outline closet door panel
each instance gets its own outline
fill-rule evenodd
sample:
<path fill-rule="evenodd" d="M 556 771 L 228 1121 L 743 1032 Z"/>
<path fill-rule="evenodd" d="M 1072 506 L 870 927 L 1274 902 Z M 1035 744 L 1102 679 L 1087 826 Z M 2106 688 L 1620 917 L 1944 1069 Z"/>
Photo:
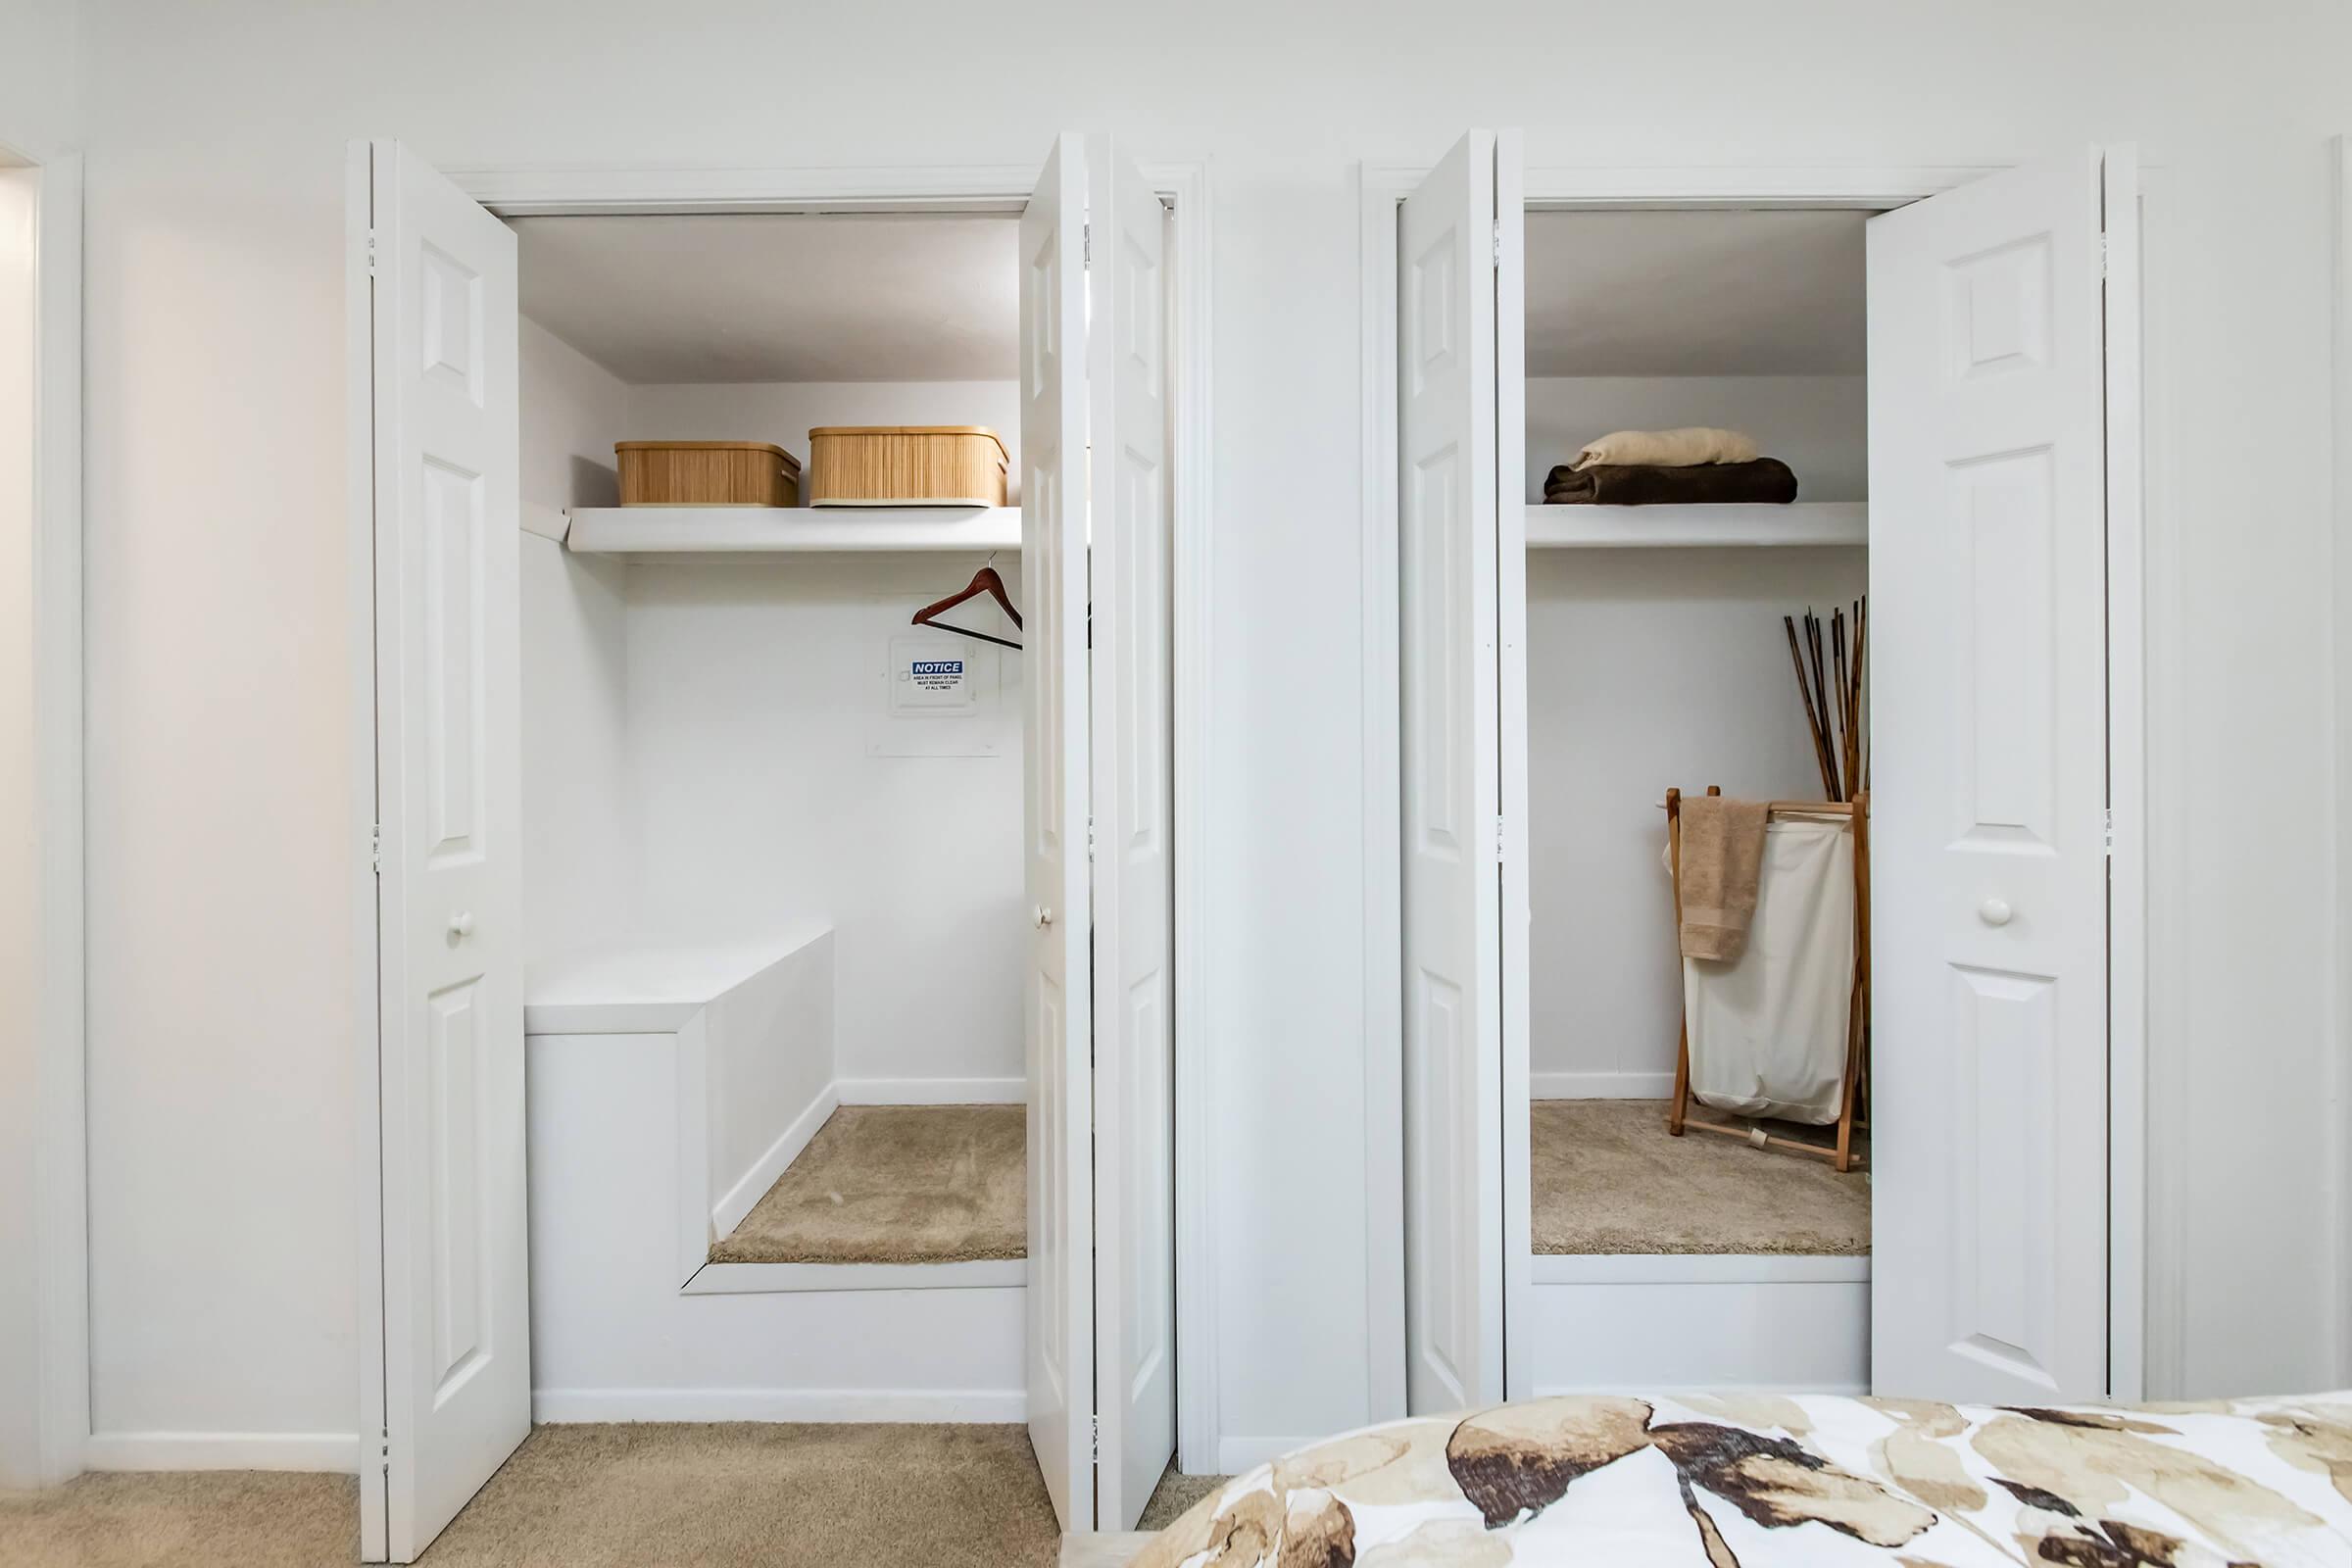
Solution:
<path fill-rule="evenodd" d="M 379 1061 L 383 1233 L 385 1549 L 399 1562 L 419 1554 L 529 1431 L 530 1403 L 523 1130 L 520 894 L 517 295 L 513 232 L 396 143 L 369 147 L 369 221 L 375 245 L 371 307 L 377 713 Z"/>
<path fill-rule="evenodd" d="M 1081 137 L 1059 137 L 1020 222 L 1023 643 L 1029 703 L 1024 733 L 1026 866 L 1033 939 L 1025 984 L 1028 1096 L 1027 1403 L 1033 1446 L 1064 1530 L 1094 1529 L 1093 1429 L 1095 1414 L 1092 1012 L 1087 803 L 1089 783 L 1087 486 L 1088 482 L 1084 146 Z"/>
<path fill-rule="evenodd" d="M 1399 219 L 1399 493 L 1405 1143 L 1407 1400 L 1414 1413 L 1448 1409 L 1502 1398 L 1501 1075 L 1498 832 L 1497 541 L 1494 136 L 1472 131 L 1402 204 Z"/>
<path fill-rule="evenodd" d="M 1874 1386 L 1889 1395 L 2008 1402 L 2098 1397 L 2107 1391 L 2106 375 L 2100 156 L 2087 151 L 2006 172 L 1872 220 L 1869 235 L 1874 780 Z"/>
<path fill-rule="evenodd" d="M 1087 143 L 1090 223 L 1088 379 L 1091 419 L 1093 802 L 1095 832 L 1096 1325 L 1102 1434 L 1097 1469 L 1098 1523 L 1104 1530 L 1132 1530 L 1174 1449 L 1174 1185 L 1172 1101 L 1168 466 L 1166 219 L 1157 195 L 1107 136 L 1093 136 Z"/>

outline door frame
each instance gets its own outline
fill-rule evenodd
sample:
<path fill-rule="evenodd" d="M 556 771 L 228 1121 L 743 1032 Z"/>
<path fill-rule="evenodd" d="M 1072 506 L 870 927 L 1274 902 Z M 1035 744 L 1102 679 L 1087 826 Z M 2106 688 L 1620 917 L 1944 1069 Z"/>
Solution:
<path fill-rule="evenodd" d="M 28 642 L 29 723 L 9 739 L 31 763 L 37 848 L 29 885 L 16 891 L 36 928 L 37 978 L 23 1042 L 32 1093 L 21 1125 L 30 1144 L 31 1183 L 25 1199 L 27 1247 L 0 1252 L 0 1268 L 32 1282 L 33 1311 L 29 1341 L 0 1348 L 10 1359 L 24 1355 L 34 1367 L 38 1396 L 27 1408 L 0 1411 L 1 1485 L 53 1485 L 85 1469 L 91 1437 L 86 1062 L 86 901 L 84 848 L 84 775 L 82 163 L 78 154 L 7 137 L 0 127 L 0 167 L 36 174 L 32 297 L 34 358 L 29 425 Z"/>
<path fill-rule="evenodd" d="M 1359 170 L 1363 503 L 1360 555 L 1365 914 L 1363 927 L 1367 1179 L 1366 1242 L 1371 1358 L 1369 1420 L 1400 1418 L 1404 1412 L 1403 1139 L 1401 1014 L 1401 793 L 1398 728 L 1397 286 L 1397 207 L 1432 166 L 1364 164 Z M 2109 1397 L 2128 1402 L 2144 1396 L 2147 1354 L 2147 1036 L 2148 946 L 2145 509 L 2133 504 L 2108 529 L 2109 787 L 2115 811 L 2111 853 L 2109 1086 Z M 1943 165 L 1822 166 L 1543 167 L 1524 171 L 1524 207 L 1547 211 L 1742 208 L 1893 210 L 2011 167 L 1996 161 Z M 1505 1386 L 1527 1362 L 1525 1304 L 1530 1284 L 1527 1246 L 1527 1182 L 1506 1179 L 1528 1159 L 1527 1087 L 1527 1060 L 1504 1061 Z M 2146 448 L 2143 410 L 2132 451 L 2109 451 L 2108 493 L 2141 500 Z M 2107 313 L 2142 314 L 2136 256 L 2116 270 L 2126 292 L 2110 289 Z"/>
<path fill-rule="evenodd" d="M 2329 150 L 2333 246 L 2331 373 L 2333 399 L 2332 474 L 2334 555 L 2332 600 L 2336 800 L 2334 805 L 2337 904 L 2333 992 L 2332 1095 L 2339 1116 L 2352 1096 L 2352 550 L 2343 543 L 2352 527 L 2352 132 L 2331 137 Z M 2335 1153 L 2337 1166 L 2331 1233 L 2339 1238 L 2334 1289 L 2336 1383 L 2352 1383 L 2352 1241 L 2345 1241 L 2352 1218 L 2352 1133 L 2339 1130 Z"/>
<path fill-rule="evenodd" d="M 1206 162 L 1140 164 L 1171 216 L 1171 632 L 1174 1156 L 1179 1453 L 1214 1458 L 1219 1429 L 1213 1222 L 1215 1100 L 1208 1005 L 1212 988 L 1201 850 L 1214 832 L 1212 654 L 1210 171 Z M 377 888 L 374 867 L 376 736 L 372 473 L 356 456 L 372 450 L 372 410 L 357 399 L 347 413 L 350 661 L 353 866 L 352 921 L 357 1119 L 362 1557 L 381 1559 L 385 1530 L 381 1152 L 379 1085 Z M 739 167 L 577 169 L 453 164 L 440 169 L 466 194 L 499 217 L 913 211 L 1018 214 L 1036 182 L 1034 166 Z M 364 202 L 347 201 L 347 355 L 359 366 L 371 354 Z M 356 143 L 346 177 L 365 192 L 367 147 Z"/>

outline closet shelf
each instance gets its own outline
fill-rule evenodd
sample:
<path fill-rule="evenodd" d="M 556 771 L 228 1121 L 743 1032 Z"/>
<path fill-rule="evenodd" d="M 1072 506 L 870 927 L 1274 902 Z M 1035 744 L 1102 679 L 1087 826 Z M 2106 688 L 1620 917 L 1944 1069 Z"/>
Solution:
<path fill-rule="evenodd" d="M 743 558 L 779 554 L 885 554 L 938 552 L 1014 552 L 1021 547 L 1021 513 L 1019 508 L 937 507 L 879 508 L 642 507 L 571 509 L 565 543 L 572 552 L 641 559 L 676 559 L 700 556 Z"/>
<path fill-rule="evenodd" d="M 1529 549 L 1832 546 L 1865 546 L 1868 542 L 1867 503 L 1799 502 L 1787 505 L 1734 504 L 1627 507 L 1537 504 L 1526 507 L 1526 543 Z"/>

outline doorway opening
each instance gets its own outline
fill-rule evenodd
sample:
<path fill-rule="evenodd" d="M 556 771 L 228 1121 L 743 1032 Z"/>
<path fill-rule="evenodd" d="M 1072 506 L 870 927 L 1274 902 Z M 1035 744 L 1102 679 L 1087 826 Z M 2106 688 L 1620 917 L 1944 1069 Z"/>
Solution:
<path fill-rule="evenodd" d="M 1869 545 L 1864 211 L 1721 208 L 1696 210 L 1531 210 L 1526 223 L 1524 502 L 1527 755 L 1527 1236 L 1538 1386 L 1714 1380 L 1857 1392 L 1867 1387 L 1870 1201 L 1862 912 L 1869 872 L 1852 812 L 1795 809 L 1806 802 L 1851 803 L 1869 773 L 1865 624 Z M 1718 431 L 1665 451 L 1641 432 Z"/>
<path fill-rule="evenodd" d="M 369 338 L 377 860 L 385 891 L 366 929 L 381 945 L 380 1095 L 385 1360 L 366 1374 L 385 1411 L 386 1463 L 362 1492 L 395 1557 L 420 1549 L 532 1420 L 1023 1421 L 1063 1525 L 1121 1527 L 1140 1513 L 1175 1448 L 1181 996 L 1175 959 L 1181 737 L 1173 614 L 1194 583 L 1189 481 L 1201 453 L 1183 362 L 1201 325 L 1179 272 L 1172 205 L 1100 137 L 1064 138 L 1038 182 L 976 174 L 957 195 L 856 191 L 712 200 L 697 177 L 612 201 L 474 176 L 491 211 L 391 143 L 364 146 Z M 505 1034 L 511 1005 L 528 1074 L 470 1045 Z"/>
<path fill-rule="evenodd" d="M 2130 149 L 2084 148 L 2007 171 L 1862 171 L 1847 178 L 1717 171 L 1525 171 L 1516 133 L 1470 132 L 1435 169 L 1366 177 L 1367 429 L 1395 432 L 1393 472 L 1372 487 L 1369 526 L 1395 530 L 1395 624 L 1366 621 L 1367 664 L 1395 663 L 1398 749 L 1395 794 L 1369 804 L 1397 833 L 1396 934 L 1399 1314 L 1408 1410 L 1592 1388 L 1854 1388 L 1948 1399 L 2130 1396 L 2137 1381 L 2144 894 L 2140 858 L 2137 171 Z M 1744 993 L 1722 927 L 1780 959 Z M 1773 881 L 1816 890 L 1786 922 L 1763 895 Z M 1744 870 L 1719 854 L 1728 820 L 1747 847 Z M 1718 834 L 1694 866 L 1682 831 Z"/>

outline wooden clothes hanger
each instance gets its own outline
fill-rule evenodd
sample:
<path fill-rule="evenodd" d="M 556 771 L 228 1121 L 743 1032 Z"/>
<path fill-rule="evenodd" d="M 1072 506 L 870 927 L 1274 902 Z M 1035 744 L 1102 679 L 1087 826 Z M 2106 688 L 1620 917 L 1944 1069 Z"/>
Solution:
<path fill-rule="evenodd" d="M 985 593 L 994 599 L 1016 629 L 1023 625 L 1022 617 L 1010 599 L 1001 576 L 991 564 L 983 564 L 964 589 L 915 612 L 911 624 L 941 630 L 1019 651 L 1023 645 L 992 634 L 938 621 L 935 617 Z"/>

